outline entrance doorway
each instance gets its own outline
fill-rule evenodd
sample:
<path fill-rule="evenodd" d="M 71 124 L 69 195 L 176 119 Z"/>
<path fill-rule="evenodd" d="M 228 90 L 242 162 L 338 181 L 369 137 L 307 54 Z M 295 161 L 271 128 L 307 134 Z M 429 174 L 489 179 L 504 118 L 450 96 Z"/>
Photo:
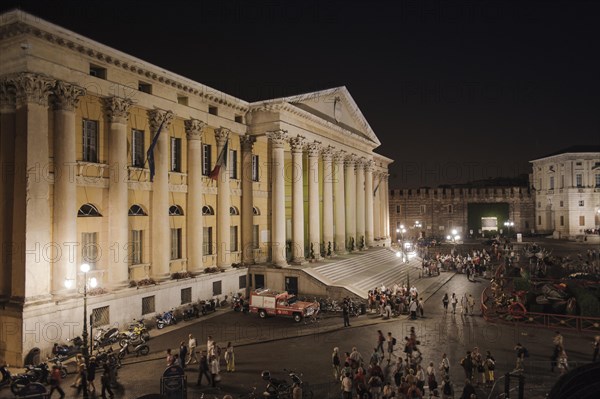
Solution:
<path fill-rule="evenodd" d="M 298 277 L 285 277 L 285 290 L 289 293 L 295 295 L 299 294 L 298 293 Z"/>

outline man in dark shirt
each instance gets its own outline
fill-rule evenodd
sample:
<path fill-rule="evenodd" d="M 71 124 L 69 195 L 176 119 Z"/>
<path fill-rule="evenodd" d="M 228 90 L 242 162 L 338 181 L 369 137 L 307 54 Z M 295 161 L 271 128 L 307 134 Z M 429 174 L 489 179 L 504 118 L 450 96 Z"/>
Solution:
<path fill-rule="evenodd" d="M 207 355 L 206 351 L 202 351 L 199 363 L 199 372 L 197 384 L 199 386 L 201 386 L 202 377 L 205 376 L 207 380 L 208 384 L 211 384 L 211 377 L 209 372 L 209 368 Z"/>

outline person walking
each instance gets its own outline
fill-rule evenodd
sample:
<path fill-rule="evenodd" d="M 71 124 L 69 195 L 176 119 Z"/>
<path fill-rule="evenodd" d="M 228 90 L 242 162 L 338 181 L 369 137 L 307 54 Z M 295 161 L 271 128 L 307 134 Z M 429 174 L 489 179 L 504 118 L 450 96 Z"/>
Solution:
<path fill-rule="evenodd" d="M 452 383 L 451 383 L 449 375 L 445 375 L 441 386 L 442 398 L 443 399 L 453 399 L 454 397 L 454 389 Z"/>
<path fill-rule="evenodd" d="M 377 330 L 377 335 L 378 333 L 377 340 L 377 344 L 376 351 L 381 351 L 382 356 L 385 352 L 383 346 L 384 341 L 385 343 L 385 338 L 381 330 Z"/>
<path fill-rule="evenodd" d="M 467 381 L 471 381 L 473 376 L 473 360 L 471 356 L 471 352 L 467 350 L 466 355 L 463 359 L 462 359 L 460 363 L 464 370 Z"/>
<path fill-rule="evenodd" d="M 527 349 L 524 347 L 519 343 L 516 343 L 518 344 L 514 347 L 516 358 L 516 364 L 515 371 L 523 371 L 524 369 L 524 358 L 527 357 Z"/>
<path fill-rule="evenodd" d="M 470 316 L 473 316 L 474 312 L 475 302 L 475 298 L 471 295 L 473 294 L 469 294 L 468 297 L 467 301 L 469 309 L 469 312 Z"/>
<path fill-rule="evenodd" d="M 488 350 L 486 354 L 485 366 L 487 370 L 487 384 L 492 387 L 495 381 L 495 360 L 490 351 Z"/>
<path fill-rule="evenodd" d="M 166 366 L 169 367 L 173 365 L 174 363 L 174 357 L 171 352 L 171 350 L 170 348 L 166 350 Z"/>
<path fill-rule="evenodd" d="M 343 306 L 342 304 L 342 312 L 344 324 L 344 327 L 348 327 L 350 326 L 349 313 L 349 306 L 347 302 L 344 302 Z"/>
<path fill-rule="evenodd" d="M 353 380 L 352 380 L 350 372 L 346 372 L 345 376 L 343 378 L 341 383 L 342 387 L 342 395 L 343 399 L 352 399 Z"/>
<path fill-rule="evenodd" d="M 218 383 L 219 383 L 221 379 L 219 362 L 216 356 L 214 355 L 210 357 L 210 370 L 212 383 L 212 387 L 216 387 Z"/>
<path fill-rule="evenodd" d="M 235 370 L 235 357 L 234 350 L 233 346 L 231 342 L 228 342 L 224 358 L 225 356 L 226 368 L 227 372 L 234 372 Z"/>
<path fill-rule="evenodd" d="M 476 393 L 475 389 L 472 385 L 470 380 L 469 379 L 465 380 L 465 385 L 463 389 L 462 394 L 459 399 L 471 399 L 471 398 L 473 394 L 476 399 Z"/>
<path fill-rule="evenodd" d="M 215 342 L 212 336 L 213 335 L 208 335 L 207 340 L 207 355 L 209 358 L 214 355 L 214 350 Z"/>
<path fill-rule="evenodd" d="M 553 338 L 553 353 L 551 357 L 551 372 L 553 372 L 555 367 L 557 366 L 557 361 L 560 354 L 561 349 L 563 348 L 563 344 L 564 340 L 563 337 L 559 331 L 556 331 L 555 334 L 556 334 Z"/>
<path fill-rule="evenodd" d="M 442 358 L 440 362 L 439 368 L 442 374 L 442 376 L 447 376 L 449 375 L 450 363 L 446 353 L 443 353 Z"/>
<path fill-rule="evenodd" d="M 193 359 L 193 363 L 198 363 L 198 360 L 196 352 L 197 342 L 195 337 L 191 334 L 189 334 L 188 339 L 188 348 L 189 350 L 188 354 L 188 358 L 186 362 L 186 365 L 191 364 Z"/>
<path fill-rule="evenodd" d="M 388 365 L 391 361 L 392 356 L 395 356 L 393 352 L 394 352 L 394 347 L 396 343 L 396 338 L 393 337 L 391 332 L 388 332 L 386 340 L 387 344 L 388 361 Z"/>
<path fill-rule="evenodd" d="M 52 368 L 52 371 L 50 375 L 50 382 L 51 390 L 50 388 L 49 398 L 51 398 L 55 389 L 60 395 L 60 399 L 66 398 L 65 397 L 65 393 L 61 387 L 62 378 L 59 366 L 55 364 Z"/>
<path fill-rule="evenodd" d="M 416 320 L 417 316 L 418 304 L 416 299 L 412 299 L 409 306 L 410 318 L 412 320 Z"/>
<path fill-rule="evenodd" d="M 77 396 L 82 393 L 83 390 L 88 390 L 87 383 L 87 369 L 86 367 L 85 362 L 78 365 L 77 374 L 78 372 L 78 378 L 79 383 L 76 388 L 77 388 Z"/>
<path fill-rule="evenodd" d="M 457 298 L 455 293 L 452 293 L 452 295 L 450 299 L 450 302 L 452 306 L 452 313 L 455 314 L 456 314 L 456 309 L 458 302 L 458 298 Z"/>
<path fill-rule="evenodd" d="M 444 313 L 447 313 L 448 311 L 449 298 L 447 293 L 445 293 L 443 298 L 442 301 L 444 309 Z"/>
<path fill-rule="evenodd" d="M 89 391 L 91 394 L 95 394 L 96 389 L 94 383 L 97 365 L 95 356 L 93 356 L 89 358 L 89 363 L 87 371 L 87 379 Z"/>
<path fill-rule="evenodd" d="M 186 363 L 186 359 L 188 354 L 188 349 L 184 341 L 181 341 L 180 343 L 178 359 L 178 364 L 181 368 L 185 370 Z"/>
<path fill-rule="evenodd" d="M 560 371 L 561 376 L 562 375 L 566 374 L 569 370 L 568 362 L 568 358 L 566 352 L 563 347 L 560 347 L 559 351 L 558 360 L 558 367 Z"/>
<path fill-rule="evenodd" d="M 103 373 L 101 377 L 101 398 L 106 399 L 106 393 L 108 393 L 110 399 L 114 398 L 114 394 L 112 390 L 111 389 L 111 372 L 110 367 L 106 362 L 103 367 Z"/>
<path fill-rule="evenodd" d="M 461 298 L 460 304 L 461 306 L 461 315 L 466 314 L 468 314 L 468 298 L 466 292 Z"/>
<path fill-rule="evenodd" d="M 332 367 L 334 379 L 336 381 L 340 381 L 340 376 L 341 378 L 340 371 L 340 366 L 341 364 L 339 354 L 339 348 L 334 346 L 333 351 L 333 352 L 331 356 L 332 362 Z"/>
<path fill-rule="evenodd" d="M 203 376 L 205 376 L 207 380 L 208 384 L 212 384 L 210 373 L 209 374 L 210 369 L 208 361 L 208 359 L 206 351 L 202 351 L 201 354 L 199 361 L 199 373 L 197 382 L 197 386 L 201 386 L 202 384 L 202 380 Z"/>

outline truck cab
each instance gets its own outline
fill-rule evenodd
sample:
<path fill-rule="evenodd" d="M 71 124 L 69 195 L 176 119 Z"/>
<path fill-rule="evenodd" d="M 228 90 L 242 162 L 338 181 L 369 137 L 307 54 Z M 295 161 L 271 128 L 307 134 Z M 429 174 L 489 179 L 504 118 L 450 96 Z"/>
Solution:
<path fill-rule="evenodd" d="M 319 306 L 318 302 L 313 302 L 299 301 L 296 296 L 285 291 L 279 292 L 269 289 L 258 289 L 250 292 L 250 301 L 249 310 L 253 313 L 257 313 L 261 318 L 265 318 L 269 316 L 281 316 L 293 318 L 295 322 L 300 322 L 306 317 L 315 316 L 319 310 Z"/>

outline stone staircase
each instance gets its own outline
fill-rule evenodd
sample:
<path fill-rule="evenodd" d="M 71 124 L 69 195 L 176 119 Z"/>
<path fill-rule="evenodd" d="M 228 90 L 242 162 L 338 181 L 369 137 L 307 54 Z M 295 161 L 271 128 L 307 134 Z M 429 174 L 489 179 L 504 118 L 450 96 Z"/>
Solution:
<path fill-rule="evenodd" d="M 375 248 L 364 252 L 344 255 L 344 259 L 329 261 L 312 267 L 304 268 L 304 272 L 321 281 L 326 285 L 343 287 L 361 297 L 366 299 L 368 290 L 384 285 L 392 287 L 395 283 L 405 284 L 408 278 L 412 283 L 418 279 L 420 268 L 420 259 L 414 259 L 408 263 L 404 263 L 396 256 L 396 252 L 387 248 Z"/>

